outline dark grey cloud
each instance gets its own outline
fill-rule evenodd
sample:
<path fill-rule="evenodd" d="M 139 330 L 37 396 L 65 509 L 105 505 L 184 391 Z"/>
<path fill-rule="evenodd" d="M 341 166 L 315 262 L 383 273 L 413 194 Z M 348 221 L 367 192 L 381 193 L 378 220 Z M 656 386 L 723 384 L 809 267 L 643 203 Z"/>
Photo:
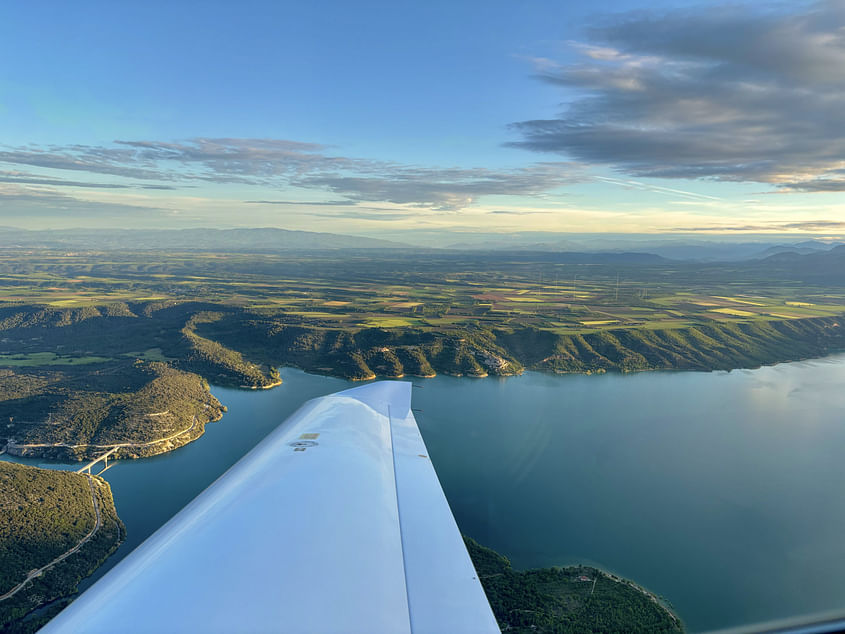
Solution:
<path fill-rule="evenodd" d="M 562 154 L 581 162 L 611 165 L 623 172 L 641 177 L 690 178 L 762 182 L 797 191 L 845 191 L 845 181 L 839 172 L 845 165 L 845 1 L 831 0 L 803 6 L 801 13 L 762 9 L 754 5 L 677 10 L 662 14 L 643 12 L 612 17 L 588 31 L 588 45 L 579 45 L 581 60 L 564 66 L 538 59 L 538 78 L 575 94 L 558 118 L 518 122 L 512 126 L 523 138 L 509 145 L 536 151 Z"/>
<path fill-rule="evenodd" d="M 463 209 L 484 195 L 538 195 L 556 187 L 583 178 L 577 165 L 564 162 L 543 162 L 521 168 L 501 169 L 432 168 L 332 155 L 326 146 L 287 140 L 263 139 L 198 138 L 180 142 L 136 141 L 117 141 L 111 146 L 70 145 L 41 148 L 26 147 L 6 148 L 0 152 L 0 163 L 121 176 L 133 180 L 126 186 L 151 187 L 146 181 L 174 183 L 165 187 L 203 182 L 246 184 L 270 188 L 298 187 L 326 191 L 347 197 L 346 201 L 321 203 L 296 203 L 292 201 L 259 201 L 268 204 L 328 205 L 339 204 L 351 205 L 361 202 L 386 202 L 447 210 Z"/>
<path fill-rule="evenodd" d="M 813 192 L 841 192 L 845 191 L 845 179 L 839 178 L 819 178 L 815 179 L 783 183 L 780 186 L 785 189 L 794 191 Z"/>

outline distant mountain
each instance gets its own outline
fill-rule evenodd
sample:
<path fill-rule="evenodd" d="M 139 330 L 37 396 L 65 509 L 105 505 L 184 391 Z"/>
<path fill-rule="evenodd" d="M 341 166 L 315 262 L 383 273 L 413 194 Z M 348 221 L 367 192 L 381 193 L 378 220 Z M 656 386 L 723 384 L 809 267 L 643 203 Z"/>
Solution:
<path fill-rule="evenodd" d="M 532 232 L 520 232 L 506 235 L 482 234 L 465 237 L 462 241 L 450 244 L 445 248 L 459 250 L 479 250 L 592 252 L 624 252 L 649 253 L 669 259 L 704 262 L 737 261 L 759 258 L 796 246 L 762 238 L 740 242 L 728 240 L 723 241 L 703 240 L 693 236 L 601 234 L 571 234 Z M 828 248 L 832 245 L 816 241 L 807 241 L 796 244 L 808 254 L 813 249 Z M 764 253 L 769 249 L 777 249 L 768 253 Z"/>
<path fill-rule="evenodd" d="M 781 276 L 785 279 L 796 279 L 811 283 L 824 284 L 845 285 L 845 245 L 838 245 L 829 250 L 807 254 L 791 252 L 778 253 L 753 263 L 757 267 L 764 270 L 771 276 Z"/>
<path fill-rule="evenodd" d="M 25 247 L 117 250 L 124 249 L 230 251 L 254 251 L 348 249 L 377 249 L 408 248 L 402 243 L 357 236 L 267 228 L 221 229 L 142 230 L 86 229 L 33 231 L 0 227 L 0 248 Z"/>
<path fill-rule="evenodd" d="M 509 261 L 544 262 L 560 264 L 624 264 L 647 265 L 670 263 L 667 259 L 651 253 L 627 252 L 575 252 L 542 250 L 538 251 L 528 250 L 507 250 L 501 249 L 493 251 L 474 251 L 472 256 L 478 258 L 505 259 Z"/>
<path fill-rule="evenodd" d="M 774 254 L 762 260 L 763 263 L 785 263 L 796 264 L 800 263 L 805 266 L 820 265 L 841 262 L 845 263 L 845 244 L 841 244 L 825 251 L 817 251 L 806 254 L 790 251 Z"/>
<path fill-rule="evenodd" d="M 831 243 L 812 240 L 789 244 L 784 244 L 772 246 L 759 252 L 754 258 L 764 258 L 781 253 L 792 253 L 804 255 L 830 250 L 843 243 L 837 242 Z"/>

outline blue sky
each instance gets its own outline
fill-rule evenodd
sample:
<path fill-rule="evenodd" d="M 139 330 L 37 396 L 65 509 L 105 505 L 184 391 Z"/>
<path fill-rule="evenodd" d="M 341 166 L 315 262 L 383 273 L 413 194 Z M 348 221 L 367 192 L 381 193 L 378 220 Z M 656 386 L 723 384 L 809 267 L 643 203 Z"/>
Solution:
<path fill-rule="evenodd" d="M 492 232 L 518 231 L 739 233 L 788 232 L 842 235 L 845 223 L 845 2 L 701 4 L 674 2 L 528 2 L 73 2 L 5 3 L 0 16 L 0 225 L 34 228 L 88 226 L 130 227 L 263 226 L 381 235 L 414 230 Z"/>

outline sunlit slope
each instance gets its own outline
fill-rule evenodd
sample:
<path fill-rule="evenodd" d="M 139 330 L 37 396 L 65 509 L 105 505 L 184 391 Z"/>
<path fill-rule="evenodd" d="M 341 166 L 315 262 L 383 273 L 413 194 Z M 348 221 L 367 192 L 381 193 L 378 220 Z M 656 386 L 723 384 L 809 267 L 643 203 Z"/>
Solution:
<path fill-rule="evenodd" d="M 88 575 L 118 546 L 124 535 L 124 528 L 116 514 L 109 486 L 103 479 L 64 471 L 54 471 L 0 461 L 0 503 L 3 520 L 0 524 L 0 560 L 3 564 L 0 574 L 0 629 L 21 618 L 40 605 L 72 593 L 81 579 Z"/>
<path fill-rule="evenodd" d="M 147 456 L 168 451 L 200 437 L 207 422 L 220 418 L 224 409 L 209 391 L 208 383 L 250 388 L 270 387 L 278 382 L 277 366 L 288 365 L 314 372 L 358 380 L 443 374 L 476 377 L 516 375 L 526 368 L 546 371 L 591 373 L 608 371 L 733 369 L 820 356 L 845 349 L 843 317 L 695 319 L 676 327 L 593 327 L 571 331 L 504 320 L 491 324 L 468 322 L 432 327 L 356 328 L 292 323 L 287 311 L 198 302 L 154 302 L 71 308 L 14 305 L 0 308 L 0 332 L 6 352 L 0 356 L 0 417 L 9 422 L 0 429 L 0 447 L 14 454 L 74 458 L 94 456 L 117 446 L 121 457 Z M 796 299 L 790 309 L 804 309 Z"/>
<path fill-rule="evenodd" d="M 529 368 L 562 372 L 589 372 L 613 370 L 627 371 L 657 369 L 688 369 L 703 370 L 747 368 L 784 361 L 820 356 L 845 349 L 845 321 L 837 317 L 784 320 L 773 320 L 732 323 L 717 322 L 673 329 L 620 329 L 568 335 L 534 329 L 522 329 L 511 331 L 497 331 L 497 340 Z"/>

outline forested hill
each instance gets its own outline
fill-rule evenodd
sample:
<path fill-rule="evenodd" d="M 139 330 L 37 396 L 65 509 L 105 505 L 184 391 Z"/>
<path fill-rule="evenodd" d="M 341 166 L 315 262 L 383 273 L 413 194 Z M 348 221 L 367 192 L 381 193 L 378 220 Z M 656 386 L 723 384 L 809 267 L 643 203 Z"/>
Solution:
<path fill-rule="evenodd" d="M 78 583 L 96 569 L 120 544 L 126 534 L 122 522 L 118 519 L 108 483 L 101 478 L 64 471 L 42 469 L 0 461 L 0 560 L 4 564 L 0 568 L 0 632 L 33 632 L 63 606 L 58 604 L 45 614 L 22 621 L 35 608 L 75 592 Z M 41 571 L 40 575 L 23 584 L 33 571 Z"/>
<path fill-rule="evenodd" d="M 518 633 L 545 634 L 569 633 L 574 634 L 648 632 L 684 632 L 682 622 L 654 596 L 631 582 L 590 567 L 579 566 L 515 571 L 505 557 L 465 536 L 465 543 L 496 618 L 503 631 Z"/>
<path fill-rule="evenodd" d="M 201 436 L 205 424 L 222 417 L 223 406 L 209 393 L 208 381 L 233 387 L 260 388 L 278 384 L 277 366 L 287 365 L 350 379 L 392 378 L 443 374 L 477 377 L 518 374 L 525 368 L 547 371 L 587 373 L 660 369 L 724 370 L 819 356 L 845 349 L 845 320 L 836 316 L 727 322 L 713 320 L 672 328 L 608 328 L 565 332 L 529 326 L 485 326 L 471 322 L 436 328 L 395 327 L 345 328 L 308 324 L 286 311 L 199 302 L 148 302 L 62 308 L 33 305 L 0 307 L 0 418 L 8 422 L 0 429 L 0 447 L 14 454 L 74 458 L 90 457 L 119 444 L 121 457 L 144 456 L 169 451 Z"/>

